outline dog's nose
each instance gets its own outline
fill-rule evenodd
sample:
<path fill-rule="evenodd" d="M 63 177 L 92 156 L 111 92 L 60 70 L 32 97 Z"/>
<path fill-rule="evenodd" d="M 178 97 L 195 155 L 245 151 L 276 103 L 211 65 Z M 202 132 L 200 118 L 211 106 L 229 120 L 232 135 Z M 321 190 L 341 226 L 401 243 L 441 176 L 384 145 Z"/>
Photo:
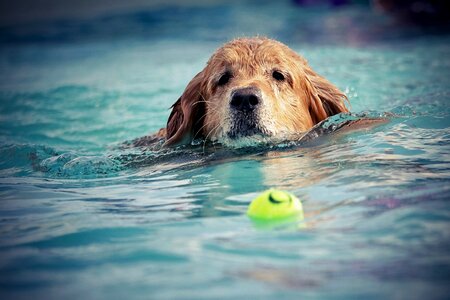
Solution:
<path fill-rule="evenodd" d="M 232 108 L 238 111 L 245 112 L 250 112 L 257 108 L 261 102 L 261 98 L 259 90 L 253 87 L 244 88 L 238 89 L 233 92 L 230 104 L 231 108 Z"/>

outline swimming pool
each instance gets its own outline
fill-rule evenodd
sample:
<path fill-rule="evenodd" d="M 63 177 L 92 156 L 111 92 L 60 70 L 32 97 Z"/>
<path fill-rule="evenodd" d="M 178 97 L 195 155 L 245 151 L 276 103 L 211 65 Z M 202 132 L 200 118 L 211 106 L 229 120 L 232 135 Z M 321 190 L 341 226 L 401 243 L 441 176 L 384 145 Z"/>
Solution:
<path fill-rule="evenodd" d="M 395 27 L 390 19 L 369 12 L 365 7 L 351 6 L 334 11 L 324 7 L 304 10 L 288 3 L 250 1 L 231 6 L 220 2 L 213 5 L 173 7 L 165 6 L 63 21 L 47 21 L 1 28 L 0 60 L 0 295 L 2 299 L 197 299 L 402 298 L 445 298 L 449 295 L 450 254 L 449 207 L 450 183 L 450 36 L 411 27 Z M 229 155 L 214 156 L 212 152 L 179 153 L 159 160 L 159 153 L 117 149 L 119 143 L 156 131 L 165 124 L 171 104 L 178 98 L 188 81 L 202 68 L 212 51 L 234 36 L 262 34 L 281 40 L 308 59 L 313 68 L 348 93 L 353 113 L 394 114 L 388 123 L 373 129 L 337 136 L 333 135 L 300 147 L 275 147 L 243 152 L 229 150 Z M 289 190 L 302 199 L 306 217 L 304 223 L 261 230 L 244 215 L 250 200 L 269 186 Z"/>

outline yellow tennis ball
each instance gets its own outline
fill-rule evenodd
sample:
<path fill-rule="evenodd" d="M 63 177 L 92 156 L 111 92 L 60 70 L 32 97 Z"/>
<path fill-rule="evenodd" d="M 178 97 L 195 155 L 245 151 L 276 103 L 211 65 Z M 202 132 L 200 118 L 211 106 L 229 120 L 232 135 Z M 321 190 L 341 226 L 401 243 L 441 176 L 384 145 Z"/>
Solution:
<path fill-rule="evenodd" d="M 253 219 L 260 220 L 278 220 L 286 218 L 295 217 L 299 219 L 303 219 L 303 209 L 301 201 L 294 195 L 288 192 L 274 189 L 269 189 L 253 199 L 248 208 L 247 215 Z"/>

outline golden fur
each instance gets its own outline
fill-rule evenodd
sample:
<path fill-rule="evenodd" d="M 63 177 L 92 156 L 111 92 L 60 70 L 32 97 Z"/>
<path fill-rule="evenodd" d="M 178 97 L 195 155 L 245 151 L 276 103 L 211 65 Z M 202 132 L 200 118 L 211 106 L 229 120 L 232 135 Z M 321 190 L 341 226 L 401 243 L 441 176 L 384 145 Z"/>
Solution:
<path fill-rule="evenodd" d="M 160 131 L 158 135 L 166 137 L 165 145 L 175 145 L 189 143 L 196 137 L 227 144 L 240 139 L 240 133 L 230 136 L 231 130 L 238 131 L 242 128 L 257 128 L 257 134 L 242 132 L 242 137 L 250 140 L 259 138 L 278 139 L 290 139 L 308 130 L 314 125 L 332 115 L 349 111 L 345 105 L 346 95 L 335 86 L 312 70 L 307 61 L 285 45 L 277 41 L 266 38 L 242 38 L 231 41 L 217 50 L 208 61 L 206 67 L 191 80 L 181 96 L 173 106 L 166 128 Z M 234 93 L 246 87 L 256 91 L 260 97 L 258 108 L 250 117 L 246 114 L 233 112 L 230 103 Z M 234 120 L 238 114 L 241 120 Z"/>

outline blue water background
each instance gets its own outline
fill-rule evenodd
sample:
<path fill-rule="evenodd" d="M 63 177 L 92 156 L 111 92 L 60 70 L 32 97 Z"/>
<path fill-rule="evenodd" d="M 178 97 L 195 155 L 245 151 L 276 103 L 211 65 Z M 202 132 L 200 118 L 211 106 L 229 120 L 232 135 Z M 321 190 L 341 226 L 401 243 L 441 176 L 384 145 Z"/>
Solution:
<path fill-rule="evenodd" d="M 450 35 L 437 30 L 404 25 L 361 4 L 333 9 L 326 6 L 303 8 L 286 1 L 247 1 L 231 4 L 224 2 L 179 6 L 164 4 L 85 16 L 27 22 L 0 26 L 0 299 L 301 299 L 306 298 L 329 299 L 445 299 L 449 296 L 450 254 L 450 184 Z M 217 155 L 208 151 L 155 153 L 138 149 L 117 149 L 121 142 L 145 135 L 165 126 L 170 106 L 216 48 L 231 38 L 260 34 L 281 40 L 308 59 L 313 68 L 348 93 L 352 112 L 382 115 L 387 112 L 393 115 L 386 125 L 345 135 L 332 135 L 300 147 L 276 147 Z M 266 228 L 257 227 L 245 215 L 248 203 L 260 192 L 272 186 L 288 190 L 304 201 L 305 222 Z"/>

